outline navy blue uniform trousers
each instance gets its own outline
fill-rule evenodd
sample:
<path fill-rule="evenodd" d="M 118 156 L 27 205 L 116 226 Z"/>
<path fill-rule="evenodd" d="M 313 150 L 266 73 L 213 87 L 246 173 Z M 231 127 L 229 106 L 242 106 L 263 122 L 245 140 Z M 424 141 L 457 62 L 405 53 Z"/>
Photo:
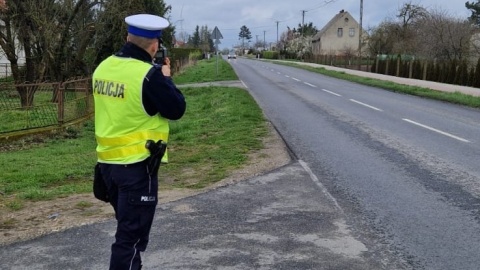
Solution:
<path fill-rule="evenodd" d="M 111 246 L 110 270 L 136 270 L 141 268 L 141 259 L 140 252 L 145 251 L 149 240 L 149 235 L 158 201 L 158 173 L 151 175 L 148 174 L 146 161 L 128 165 L 100 164 L 101 172 L 109 193 L 110 203 L 115 211 L 115 215 L 117 222 L 117 228 L 115 236 L 115 241 Z"/>

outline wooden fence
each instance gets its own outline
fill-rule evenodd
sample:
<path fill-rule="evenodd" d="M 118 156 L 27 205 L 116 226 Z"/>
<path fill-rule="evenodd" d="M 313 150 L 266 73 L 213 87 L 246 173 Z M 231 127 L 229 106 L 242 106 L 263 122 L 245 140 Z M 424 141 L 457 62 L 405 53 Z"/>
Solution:
<path fill-rule="evenodd" d="M 414 57 L 382 56 L 373 58 L 367 57 L 360 59 L 354 56 L 318 55 L 306 56 L 304 61 L 318 64 L 334 66 L 388 75 L 407 78 L 425 80 L 458 85 L 476 87 L 480 87 L 480 59 L 475 67 L 471 62 L 454 60 L 448 61 L 442 61 L 423 59 L 415 59 Z"/>

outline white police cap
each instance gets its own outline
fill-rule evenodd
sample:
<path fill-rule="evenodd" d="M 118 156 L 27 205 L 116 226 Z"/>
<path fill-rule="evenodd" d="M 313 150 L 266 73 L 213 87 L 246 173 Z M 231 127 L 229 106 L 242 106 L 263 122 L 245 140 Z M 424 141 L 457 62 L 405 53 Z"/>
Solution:
<path fill-rule="evenodd" d="M 157 38 L 161 37 L 162 31 L 161 31 L 169 26 L 169 22 L 164 18 L 159 16 L 148 14 L 138 14 L 136 15 L 132 15 L 125 18 L 125 21 L 128 25 L 128 33 L 138 36 L 148 38 Z"/>

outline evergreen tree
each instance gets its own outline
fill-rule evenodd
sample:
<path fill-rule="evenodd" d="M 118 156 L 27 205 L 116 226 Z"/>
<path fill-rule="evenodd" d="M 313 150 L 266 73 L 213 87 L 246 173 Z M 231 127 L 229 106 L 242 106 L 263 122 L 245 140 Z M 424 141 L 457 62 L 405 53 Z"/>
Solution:
<path fill-rule="evenodd" d="M 446 67 L 447 73 L 447 77 L 445 82 L 449 84 L 453 84 L 455 83 L 455 79 L 456 75 L 457 64 L 455 60 L 451 61 L 450 62 Z"/>
<path fill-rule="evenodd" d="M 247 41 L 251 40 L 252 36 L 250 30 L 244 25 L 240 28 L 239 39 L 243 40 L 242 41 L 242 46 L 244 49 L 245 45 L 245 38 Z"/>
<path fill-rule="evenodd" d="M 392 76 L 396 76 L 396 60 L 393 58 L 387 58 L 388 66 L 388 75 Z"/>
<path fill-rule="evenodd" d="M 200 30 L 200 48 L 205 52 L 210 52 L 214 51 L 213 41 L 211 37 L 211 32 L 213 32 L 208 29 L 208 26 L 204 25 L 206 26 L 202 26 Z"/>
<path fill-rule="evenodd" d="M 384 59 L 380 59 L 378 63 L 378 73 L 381 74 L 386 74 L 386 61 L 388 60 Z"/>
<path fill-rule="evenodd" d="M 437 70 L 434 65 L 434 62 L 432 61 L 428 61 L 425 66 L 426 69 L 427 67 L 427 76 L 426 80 L 431 81 L 435 81 L 436 77 L 436 74 Z"/>
<path fill-rule="evenodd" d="M 310 24 L 304 24 L 303 27 L 300 23 L 298 26 L 298 29 L 296 30 L 294 28 L 294 31 L 296 31 L 299 33 L 304 36 L 314 36 L 318 31 L 316 27 L 314 26 L 312 22 L 308 23 Z"/>
<path fill-rule="evenodd" d="M 422 68 L 421 61 L 417 59 L 415 59 L 412 66 L 413 70 L 412 77 L 416 79 L 422 79 L 423 76 L 422 72 Z"/>
<path fill-rule="evenodd" d="M 447 69 L 447 65 L 443 62 L 437 64 L 437 68 L 438 72 L 436 72 L 437 76 L 437 77 L 436 81 L 441 83 L 445 83 L 446 81 Z"/>
<path fill-rule="evenodd" d="M 459 85 L 466 85 L 466 84 L 468 80 L 468 67 L 465 61 L 462 61 L 459 65 L 457 70 L 454 82 L 454 84 Z"/>
<path fill-rule="evenodd" d="M 475 78 L 475 67 L 472 66 L 470 70 L 469 69 L 468 77 L 469 75 L 467 86 L 473 87 L 476 79 Z"/>
<path fill-rule="evenodd" d="M 469 70 L 468 65 L 466 61 L 462 61 L 464 62 L 462 63 L 464 72 L 461 75 L 461 85 L 465 86 L 469 85 L 469 78 L 470 78 L 469 74 Z"/>
<path fill-rule="evenodd" d="M 475 80 L 473 86 L 479 88 L 480 88 L 480 57 L 477 62 L 477 64 L 475 70 Z"/>
<path fill-rule="evenodd" d="M 370 72 L 375 73 L 376 69 L 377 61 L 373 61 L 373 63 L 371 67 Z"/>
<path fill-rule="evenodd" d="M 96 29 L 95 46 L 97 53 L 95 60 L 96 65 L 97 64 L 114 53 L 125 43 L 126 31 L 126 27 L 124 21 L 124 17 L 134 14 L 145 13 L 162 16 L 167 18 L 171 10 L 171 6 L 166 4 L 163 0 L 134 0 L 130 1 L 114 0 L 106 0 L 101 4 L 101 8 L 93 8 L 97 13 L 97 18 L 94 23 Z M 162 38 L 167 47 L 171 42 L 171 33 L 172 29 L 166 29 Z"/>
<path fill-rule="evenodd" d="M 401 64 L 400 77 L 403 77 L 408 78 L 409 74 L 409 61 L 407 61 L 401 60 Z"/>
<path fill-rule="evenodd" d="M 189 42 L 193 48 L 199 48 L 201 42 L 199 26 L 197 25 L 195 29 L 195 31 L 193 35 L 189 41 Z"/>
<path fill-rule="evenodd" d="M 480 0 L 477 0 L 477 2 L 471 1 L 473 2 L 469 2 L 469 1 L 465 3 L 465 7 L 471 11 L 471 16 L 469 17 L 470 21 L 477 25 L 480 25 Z"/>

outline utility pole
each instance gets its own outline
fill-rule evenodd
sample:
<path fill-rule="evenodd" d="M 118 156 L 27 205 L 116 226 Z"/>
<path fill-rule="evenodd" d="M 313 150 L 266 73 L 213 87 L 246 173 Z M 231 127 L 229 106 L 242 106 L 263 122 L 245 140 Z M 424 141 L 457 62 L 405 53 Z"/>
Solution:
<path fill-rule="evenodd" d="M 279 26 L 279 22 L 281 21 L 276 21 L 277 27 L 277 45 L 278 43 L 278 36 Z"/>
<path fill-rule="evenodd" d="M 362 25 L 363 17 L 363 0 L 360 0 L 360 13 L 359 38 L 359 43 L 358 50 L 359 54 L 358 69 L 359 70 L 361 69 L 362 53 L 361 54 L 362 48 L 362 39 L 363 29 Z"/>
<path fill-rule="evenodd" d="M 265 35 L 266 31 L 264 29 L 263 33 L 264 31 L 264 45 L 263 43 L 264 50 L 266 50 L 266 46 Z"/>
<path fill-rule="evenodd" d="M 303 26 L 305 26 L 304 22 L 305 14 L 307 11 L 306 10 L 302 10 L 302 33 L 301 33 L 303 37 L 304 33 L 303 32 L 305 27 Z"/>

